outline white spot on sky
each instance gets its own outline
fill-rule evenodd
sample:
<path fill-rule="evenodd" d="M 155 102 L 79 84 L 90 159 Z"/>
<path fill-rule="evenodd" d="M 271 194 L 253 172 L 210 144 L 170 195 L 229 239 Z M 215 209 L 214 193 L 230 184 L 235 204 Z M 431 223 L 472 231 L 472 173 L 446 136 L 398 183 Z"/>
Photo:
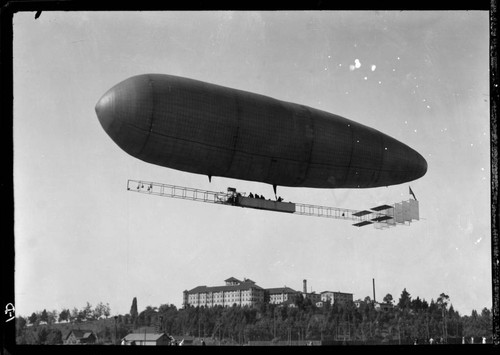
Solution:
<path fill-rule="evenodd" d="M 417 133 L 417 129 L 415 129 L 414 132 Z"/>
<path fill-rule="evenodd" d="M 486 169 L 482 168 L 481 167 L 481 171 L 484 171 Z"/>
<path fill-rule="evenodd" d="M 324 69 L 325 71 L 329 69 L 327 68 L 326 66 Z"/>
<path fill-rule="evenodd" d="M 376 65 L 372 65 L 371 67 L 371 71 L 375 71 L 376 67 Z"/>
<path fill-rule="evenodd" d="M 364 79 L 365 80 L 369 79 L 365 76 Z"/>
<path fill-rule="evenodd" d="M 403 123 L 407 124 L 409 122 L 406 121 Z"/>
<path fill-rule="evenodd" d="M 427 107 L 427 109 L 430 109 L 431 108 L 428 104 Z"/>
<path fill-rule="evenodd" d="M 482 237 L 481 237 L 474 243 L 476 244 L 480 243 L 482 239 Z"/>
<path fill-rule="evenodd" d="M 353 71 L 356 69 L 359 69 L 361 67 L 361 63 L 360 63 L 359 59 L 355 59 L 355 61 L 354 65 L 350 65 L 350 70 Z"/>
<path fill-rule="evenodd" d="M 391 70 L 394 72 L 397 70 L 394 68 Z"/>
<path fill-rule="evenodd" d="M 349 94 L 348 90 L 347 92 L 346 90 L 345 94 Z"/>
<path fill-rule="evenodd" d="M 328 58 L 331 58 L 330 54 L 329 56 L 328 54 Z"/>
<path fill-rule="evenodd" d="M 343 65 L 341 64 L 337 65 L 340 67 Z"/>
<path fill-rule="evenodd" d="M 397 60 L 400 60 L 400 57 L 398 55 Z"/>
<path fill-rule="evenodd" d="M 426 102 L 426 99 L 421 100 L 424 102 Z"/>
<path fill-rule="evenodd" d="M 470 146 L 473 147 L 473 143 L 471 143 Z"/>
<path fill-rule="evenodd" d="M 383 82 L 380 81 L 377 83 L 381 84 Z"/>

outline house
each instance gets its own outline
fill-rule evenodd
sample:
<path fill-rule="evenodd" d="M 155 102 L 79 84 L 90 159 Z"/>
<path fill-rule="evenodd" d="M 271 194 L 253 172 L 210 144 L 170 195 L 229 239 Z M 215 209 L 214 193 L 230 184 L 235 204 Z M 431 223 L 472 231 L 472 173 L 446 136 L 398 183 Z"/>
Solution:
<path fill-rule="evenodd" d="M 390 311 L 394 307 L 392 303 L 381 303 L 375 302 L 374 305 L 375 310 L 379 311 L 386 312 Z"/>
<path fill-rule="evenodd" d="M 336 303 L 337 304 L 347 304 L 351 302 L 353 302 L 353 294 L 349 293 L 328 291 L 323 291 L 320 296 L 322 302 L 328 302 L 328 301 L 332 304 Z"/>
<path fill-rule="evenodd" d="M 196 344 L 195 343 L 196 341 L 197 345 L 201 345 L 201 339 L 194 336 L 184 335 L 186 336 L 178 335 L 170 335 L 170 339 L 173 339 L 173 344 L 182 345 L 187 346 Z"/>
<path fill-rule="evenodd" d="M 293 301 L 298 292 L 290 288 L 285 286 L 285 287 L 265 289 L 265 300 L 271 304 L 282 304 L 290 299 L 293 303 Z"/>
<path fill-rule="evenodd" d="M 142 345 L 151 346 L 170 345 L 170 338 L 164 333 L 130 333 L 121 340 L 121 345 Z"/>
<path fill-rule="evenodd" d="M 79 330 L 71 330 L 66 337 L 63 342 L 65 344 L 95 344 L 97 340 L 97 338 L 95 334 L 91 331 L 87 330 L 81 330 L 77 329 Z"/>

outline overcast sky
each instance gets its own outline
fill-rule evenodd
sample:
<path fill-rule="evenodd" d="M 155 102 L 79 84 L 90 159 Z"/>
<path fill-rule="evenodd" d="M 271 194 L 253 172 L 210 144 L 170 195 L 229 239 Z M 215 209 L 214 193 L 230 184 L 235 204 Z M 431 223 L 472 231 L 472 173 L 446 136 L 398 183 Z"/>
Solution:
<path fill-rule="evenodd" d="M 14 133 L 15 253 L 15 304 L 18 315 L 29 315 L 35 311 L 70 308 L 109 302 L 112 314 L 128 314 L 133 297 L 137 297 L 139 309 L 164 304 L 182 305 L 182 292 L 200 285 L 217 286 L 229 277 L 250 278 L 263 288 L 287 286 L 301 291 L 303 278 L 308 280 L 308 291 L 337 291 L 353 293 L 354 299 L 372 297 L 372 277 L 376 282 L 377 301 L 390 292 L 397 302 L 403 289 L 430 302 L 444 292 L 461 315 L 492 306 L 490 205 L 489 35 L 488 12 L 397 12 L 277 12 L 43 12 L 36 21 L 33 13 L 16 13 L 14 17 Z M 279 187 L 278 194 L 294 202 L 358 209 L 408 200 L 409 184 L 420 202 L 421 221 L 381 231 L 370 226 L 357 228 L 344 221 L 214 205 L 127 192 L 127 179 L 139 179 L 224 192 L 228 186 L 273 197 L 271 185 L 216 177 L 196 175 L 148 164 L 123 152 L 102 129 L 94 110 L 96 102 L 109 88 L 128 77 L 145 73 L 172 74 L 253 92 L 331 112 L 372 127 L 402 141 L 423 155 L 428 163 L 428 173 L 417 181 L 389 187 L 366 189 L 316 189 Z"/>

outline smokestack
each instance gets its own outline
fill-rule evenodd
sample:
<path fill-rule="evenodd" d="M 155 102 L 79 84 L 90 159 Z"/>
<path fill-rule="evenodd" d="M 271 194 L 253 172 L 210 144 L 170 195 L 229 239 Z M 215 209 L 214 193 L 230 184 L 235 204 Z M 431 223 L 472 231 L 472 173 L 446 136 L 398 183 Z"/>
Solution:
<path fill-rule="evenodd" d="M 376 302 L 375 293 L 375 280 L 373 277 L 372 281 L 373 279 L 373 302 Z"/>
<path fill-rule="evenodd" d="M 307 293 L 307 281 L 305 278 L 303 281 L 303 293 Z"/>

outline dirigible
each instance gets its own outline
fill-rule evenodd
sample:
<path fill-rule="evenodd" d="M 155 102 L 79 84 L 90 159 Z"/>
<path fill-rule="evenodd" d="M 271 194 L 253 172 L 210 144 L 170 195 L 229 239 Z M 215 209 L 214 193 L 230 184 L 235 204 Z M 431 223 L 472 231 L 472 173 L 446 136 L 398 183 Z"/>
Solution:
<path fill-rule="evenodd" d="M 148 163 L 191 173 L 260 182 L 278 186 L 318 188 L 368 188 L 402 184 L 422 177 L 427 172 L 427 162 L 420 154 L 405 144 L 377 130 L 338 115 L 295 103 L 287 102 L 262 95 L 182 77 L 160 74 L 145 74 L 129 78 L 115 85 L 100 98 L 95 108 L 100 124 L 115 143 L 128 154 Z"/>

